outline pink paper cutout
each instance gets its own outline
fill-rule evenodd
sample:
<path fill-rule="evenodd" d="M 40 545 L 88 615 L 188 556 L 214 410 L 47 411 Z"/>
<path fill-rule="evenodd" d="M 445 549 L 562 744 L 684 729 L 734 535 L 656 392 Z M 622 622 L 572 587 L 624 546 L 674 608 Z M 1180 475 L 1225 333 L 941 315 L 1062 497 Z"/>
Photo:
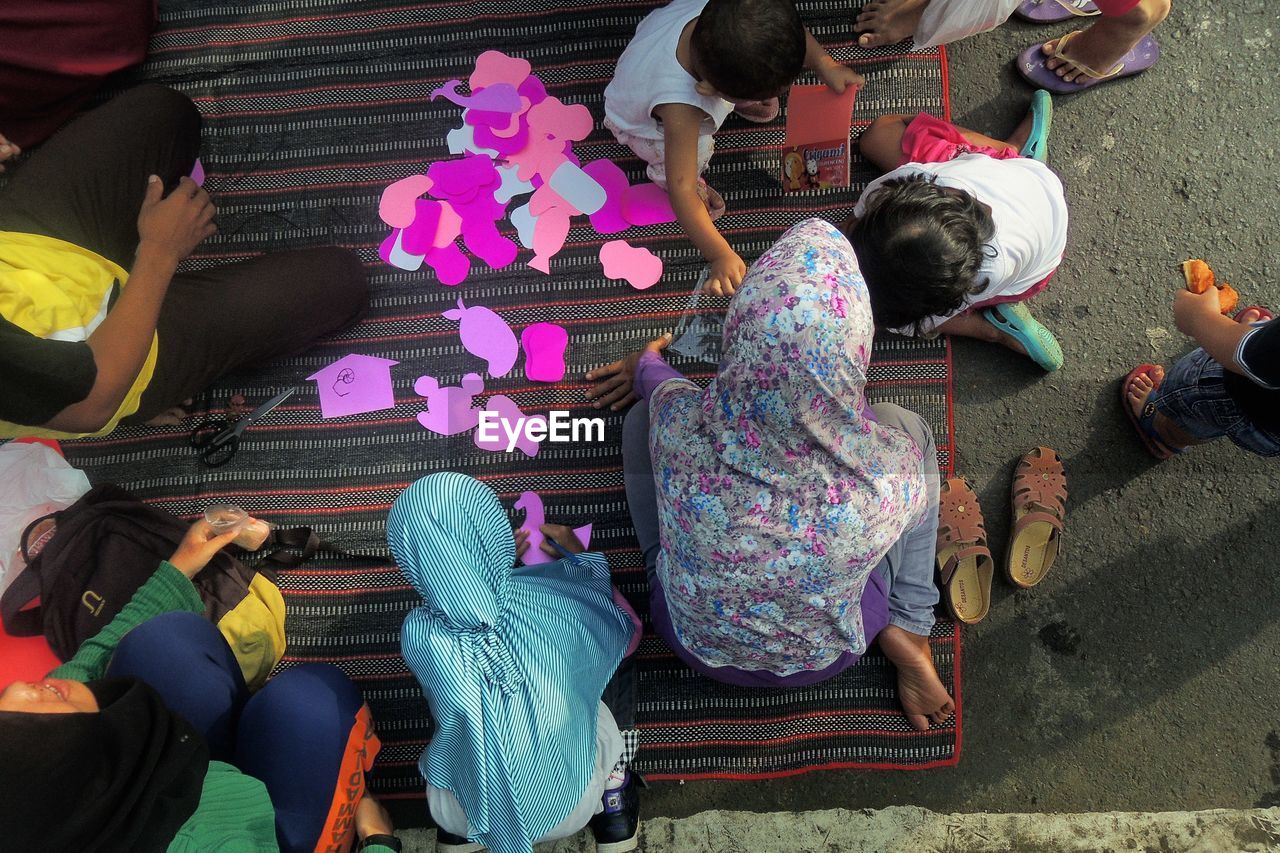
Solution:
<path fill-rule="evenodd" d="M 415 199 L 416 214 L 411 224 L 403 229 L 401 245 L 407 253 L 424 255 L 434 248 L 441 216 L 441 202 L 425 199 Z"/>
<path fill-rule="evenodd" d="M 525 59 L 512 57 L 496 50 L 489 50 L 479 55 L 476 60 L 475 68 L 469 78 L 469 85 L 473 91 L 490 86 L 496 83 L 505 83 L 518 87 L 522 85 L 530 75 L 532 70 L 531 64 Z"/>
<path fill-rule="evenodd" d="M 408 228 L 413 222 L 416 214 L 415 201 L 432 187 L 432 180 L 425 175 L 414 175 L 394 182 L 383 191 L 379 206 L 379 215 L 386 224 L 394 228 Z"/>
<path fill-rule="evenodd" d="M 447 248 L 461 233 L 462 219 L 448 201 L 439 201 L 439 221 L 436 236 L 432 245 L 436 248 Z"/>
<path fill-rule="evenodd" d="M 480 410 L 471 406 L 473 396 L 484 391 L 483 379 L 477 374 L 469 373 L 462 378 L 460 386 L 440 386 L 437 379 L 426 375 L 419 377 L 414 387 L 416 393 L 426 398 L 428 408 L 417 415 L 417 419 L 424 428 L 442 435 L 455 435 L 475 428 L 479 422 Z"/>
<path fill-rule="evenodd" d="M 447 199 L 456 213 L 460 216 L 463 240 L 467 248 L 493 268 L 501 268 L 513 262 L 518 252 L 516 244 L 499 232 L 495 223 L 505 215 L 505 205 L 494 198 L 494 192 L 501 187 L 502 180 L 491 159 L 478 155 L 468 155 L 460 160 L 438 161 L 429 166 L 428 173 L 435 183 L 430 191 L 433 197 Z"/>
<path fill-rule="evenodd" d="M 462 299 L 458 299 L 457 308 L 444 311 L 442 317 L 460 322 L 459 333 L 464 349 L 488 362 L 488 372 L 495 377 L 505 376 L 514 365 L 519 353 L 519 348 L 514 333 L 506 322 L 497 313 L 486 307 L 477 305 L 467 308 Z"/>
<path fill-rule="evenodd" d="M 426 254 L 425 261 L 435 272 L 440 283 L 449 286 L 454 286 L 462 282 L 469 273 L 471 265 L 471 259 L 455 244 L 451 242 L 444 246 L 434 248 Z"/>
<path fill-rule="evenodd" d="M 526 122 L 522 116 L 517 116 L 513 118 L 515 128 L 512 134 L 507 136 L 501 134 L 491 127 L 484 125 L 477 125 L 473 128 L 472 137 L 474 144 L 496 152 L 495 157 L 507 157 L 522 150 L 527 146 L 529 138 L 529 130 Z"/>
<path fill-rule="evenodd" d="M 464 114 L 464 122 L 476 128 L 485 127 L 499 137 L 510 138 L 518 134 L 521 128 L 521 116 L 530 106 L 527 99 L 521 98 L 522 108 L 514 113 L 473 109 L 466 110 Z"/>
<path fill-rule="evenodd" d="M 459 80 L 450 80 L 430 93 L 430 98 L 444 97 L 456 105 L 463 107 L 495 112 L 516 113 L 523 108 L 515 86 L 508 83 L 497 83 L 478 89 L 473 90 L 470 96 L 462 96 L 456 91 L 463 83 Z"/>
<path fill-rule="evenodd" d="M 405 271 L 415 271 L 421 267 L 424 259 L 423 255 L 413 255 L 404 251 L 402 244 L 403 230 L 395 229 L 381 244 L 379 248 L 379 256 L 387 263 Z"/>
<path fill-rule="evenodd" d="M 487 441 L 481 438 L 481 429 L 477 428 L 473 435 L 473 442 L 480 449 L 498 452 L 506 452 L 508 443 L 507 430 L 514 429 L 519 420 L 524 419 L 526 429 L 529 424 L 541 422 L 544 430 L 546 425 L 546 417 L 542 415 L 525 416 L 516 403 L 504 395 L 496 395 L 487 399 L 483 410 L 497 413 L 498 421 L 509 425 L 505 428 L 500 425 L 491 431 L 497 433 L 497 437 Z M 526 430 L 522 429 L 515 446 L 528 457 L 536 456 L 540 447 L 539 443 L 528 439 Z"/>
<path fill-rule="evenodd" d="M 591 225 L 598 233 L 605 234 L 619 233 L 628 229 L 631 224 L 623 217 L 621 207 L 622 199 L 629 187 L 629 182 L 625 173 L 612 160 L 599 159 L 583 165 L 582 170 L 602 187 L 606 195 L 606 201 L 600 209 L 591 215 Z"/>
<path fill-rule="evenodd" d="M 528 548 L 521 561 L 525 566 L 551 562 L 559 558 L 549 556 L 540 549 L 545 538 L 540 529 L 545 522 L 545 513 L 543 499 L 535 492 L 527 491 L 522 493 L 515 503 L 513 508 L 524 511 L 525 518 L 519 529 L 528 532 Z M 585 549 L 589 550 L 593 524 L 588 524 L 573 530 L 576 537 Z"/>
<path fill-rule="evenodd" d="M 390 370 L 399 361 L 351 353 L 306 378 L 317 383 L 323 419 L 328 419 L 391 408 L 396 405 Z"/>
<path fill-rule="evenodd" d="M 549 262 L 550 258 L 561 250 L 567 238 L 570 225 L 570 214 L 560 207 L 552 207 L 538 216 L 534 226 L 533 247 L 536 256 L 529 261 L 529 266 L 550 275 Z"/>
<path fill-rule="evenodd" d="M 528 180 L 536 173 L 548 178 L 559 164 L 566 159 L 564 151 L 566 142 L 578 141 L 586 138 L 593 128 L 594 124 L 590 111 L 582 104 L 566 105 L 551 96 L 531 107 L 526 114 L 529 128 L 529 143 L 523 150 L 509 155 L 508 160 L 519 166 L 519 177 L 523 180 Z"/>
<path fill-rule="evenodd" d="M 206 174 L 203 165 L 198 157 L 194 162 L 190 177 L 193 182 L 198 186 L 203 186 L 206 178 Z"/>
<path fill-rule="evenodd" d="M 605 276 L 611 279 L 624 279 L 636 289 L 643 290 L 653 286 L 661 279 L 663 265 L 662 260 L 647 249 L 633 246 L 623 240 L 614 240 L 606 243 L 600 248 L 599 257 L 604 269 Z"/>
<path fill-rule="evenodd" d="M 581 168 L 573 163 L 567 161 L 561 163 L 551 175 L 547 185 L 579 212 L 585 214 L 591 214 L 600 210 L 607 201 L 605 189 Z"/>
<path fill-rule="evenodd" d="M 624 218 L 633 225 L 642 226 L 667 223 L 676 221 L 676 216 L 671 206 L 669 198 L 665 190 L 653 183 L 644 183 L 631 186 L 622 198 L 621 211 Z"/>
<path fill-rule="evenodd" d="M 545 382 L 559 382 L 566 373 L 566 352 L 569 340 L 568 332 L 560 325 L 544 322 L 530 325 L 522 331 L 520 339 L 522 348 L 525 354 L 526 376 L 530 381 Z"/>
<path fill-rule="evenodd" d="M 529 202 L 530 213 L 535 216 L 539 216 L 548 211 L 557 208 L 571 215 L 581 213 L 574 206 L 558 194 L 548 183 L 544 183 L 535 190 Z"/>

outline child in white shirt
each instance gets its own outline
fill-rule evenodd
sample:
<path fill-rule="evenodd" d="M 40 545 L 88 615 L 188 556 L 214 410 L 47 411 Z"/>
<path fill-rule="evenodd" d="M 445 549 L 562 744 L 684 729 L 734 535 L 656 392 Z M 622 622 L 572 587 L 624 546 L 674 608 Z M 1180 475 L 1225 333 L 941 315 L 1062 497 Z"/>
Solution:
<path fill-rule="evenodd" d="M 746 266 L 712 224 L 724 211 L 724 200 L 701 179 L 714 148 L 713 135 L 734 110 L 750 120 L 768 122 L 778 116 L 778 97 L 805 68 L 813 71 L 835 92 L 863 84 L 862 76 L 833 60 L 804 27 L 791 0 L 676 0 L 646 16 L 619 61 L 615 75 L 605 92 L 606 127 L 648 164 L 648 177 L 667 190 L 679 222 L 711 266 L 705 290 L 716 295 L 731 295 L 744 277 Z"/>

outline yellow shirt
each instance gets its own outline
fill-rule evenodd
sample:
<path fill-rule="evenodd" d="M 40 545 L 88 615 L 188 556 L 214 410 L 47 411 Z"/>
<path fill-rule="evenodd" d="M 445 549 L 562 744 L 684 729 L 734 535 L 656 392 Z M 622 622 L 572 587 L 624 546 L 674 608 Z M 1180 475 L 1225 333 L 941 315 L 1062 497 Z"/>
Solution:
<path fill-rule="evenodd" d="M 42 340 L 85 341 L 106 316 L 116 281 L 123 288 L 128 280 L 128 272 L 111 261 L 89 250 L 62 240 L 39 235 L 0 231 L 0 316 Z M 121 419 L 137 411 L 141 395 L 151 380 L 157 359 L 158 341 L 153 333 L 152 345 L 138 376 L 115 413 L 105 426 L 93 435 L 110 433 Z M 73 438 L 85 436 L 0 421 L 0 438 L 35 436 L 58 438 Z"/>

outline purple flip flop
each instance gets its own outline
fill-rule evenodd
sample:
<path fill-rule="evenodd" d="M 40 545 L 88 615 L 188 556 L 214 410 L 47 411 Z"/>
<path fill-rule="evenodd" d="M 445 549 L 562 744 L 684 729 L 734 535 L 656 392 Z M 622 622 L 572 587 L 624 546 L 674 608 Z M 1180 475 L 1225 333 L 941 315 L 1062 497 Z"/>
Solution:
<path fill-rule="evenodd" d="M 1066 82 L 1046 65 L 1048 58 L 1042 50 L 1043 42 L 1034 44 L 1023 51 L 1017 58 L 1017 70 L 1026 81 L 1036 87 L 1045 89 L 1055 94 L 1073 94 L 1101 84 L 1133 76 L 1154 66 L 1159 58 L 1160 50 L 1156 41 L 1149 35 L 1143 37 L 1107 74 L 1100 74 L 1078 63 L 1077 67 L 1085 74 L 1085 82 Z M 1069 33 L 1059 41 L 1059 51 L 1066 45 L 1066 41 L 1077 33 Z"/>
<path fill-rule="evenodd" d="M 1033 23 L 1044 24 L 1057 23 L 1077 18 L 1092 17 L 1101 14 L 1096 5 L 1090 0 L 1024 0 L 1014 11 L 1015 15 L 1022 19 Z"/>

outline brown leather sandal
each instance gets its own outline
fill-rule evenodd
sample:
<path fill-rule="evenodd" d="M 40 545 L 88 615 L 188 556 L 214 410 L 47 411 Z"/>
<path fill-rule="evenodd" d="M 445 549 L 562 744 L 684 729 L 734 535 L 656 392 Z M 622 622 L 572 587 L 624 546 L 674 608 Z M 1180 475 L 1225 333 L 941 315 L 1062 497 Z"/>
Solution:
<path fill-rule="evenodd" d="M 994 563 L 987 542 L 984 523 L 976 495 L 963 477 L 946 480 L 941 486 L 939 501 L 940 513 L 936 557 L 941 579 L 944 600 L 951 615 L 960 622 L 974 625 L 986 616 L 990 606 Z"/>
<path fill-rule="evenodd" d="M 1055 450 L 1045 447 L 1037 447 L 1023 455 L 1015 469 L 1011 493 L 1014 521 L 1006 562 L 1006 574 L 1016 586 L 1030 588 L 1041 582 L 1062 551 L 1061 538 L 1065 519 L 1068 494 L 1064 465 Z"/>

